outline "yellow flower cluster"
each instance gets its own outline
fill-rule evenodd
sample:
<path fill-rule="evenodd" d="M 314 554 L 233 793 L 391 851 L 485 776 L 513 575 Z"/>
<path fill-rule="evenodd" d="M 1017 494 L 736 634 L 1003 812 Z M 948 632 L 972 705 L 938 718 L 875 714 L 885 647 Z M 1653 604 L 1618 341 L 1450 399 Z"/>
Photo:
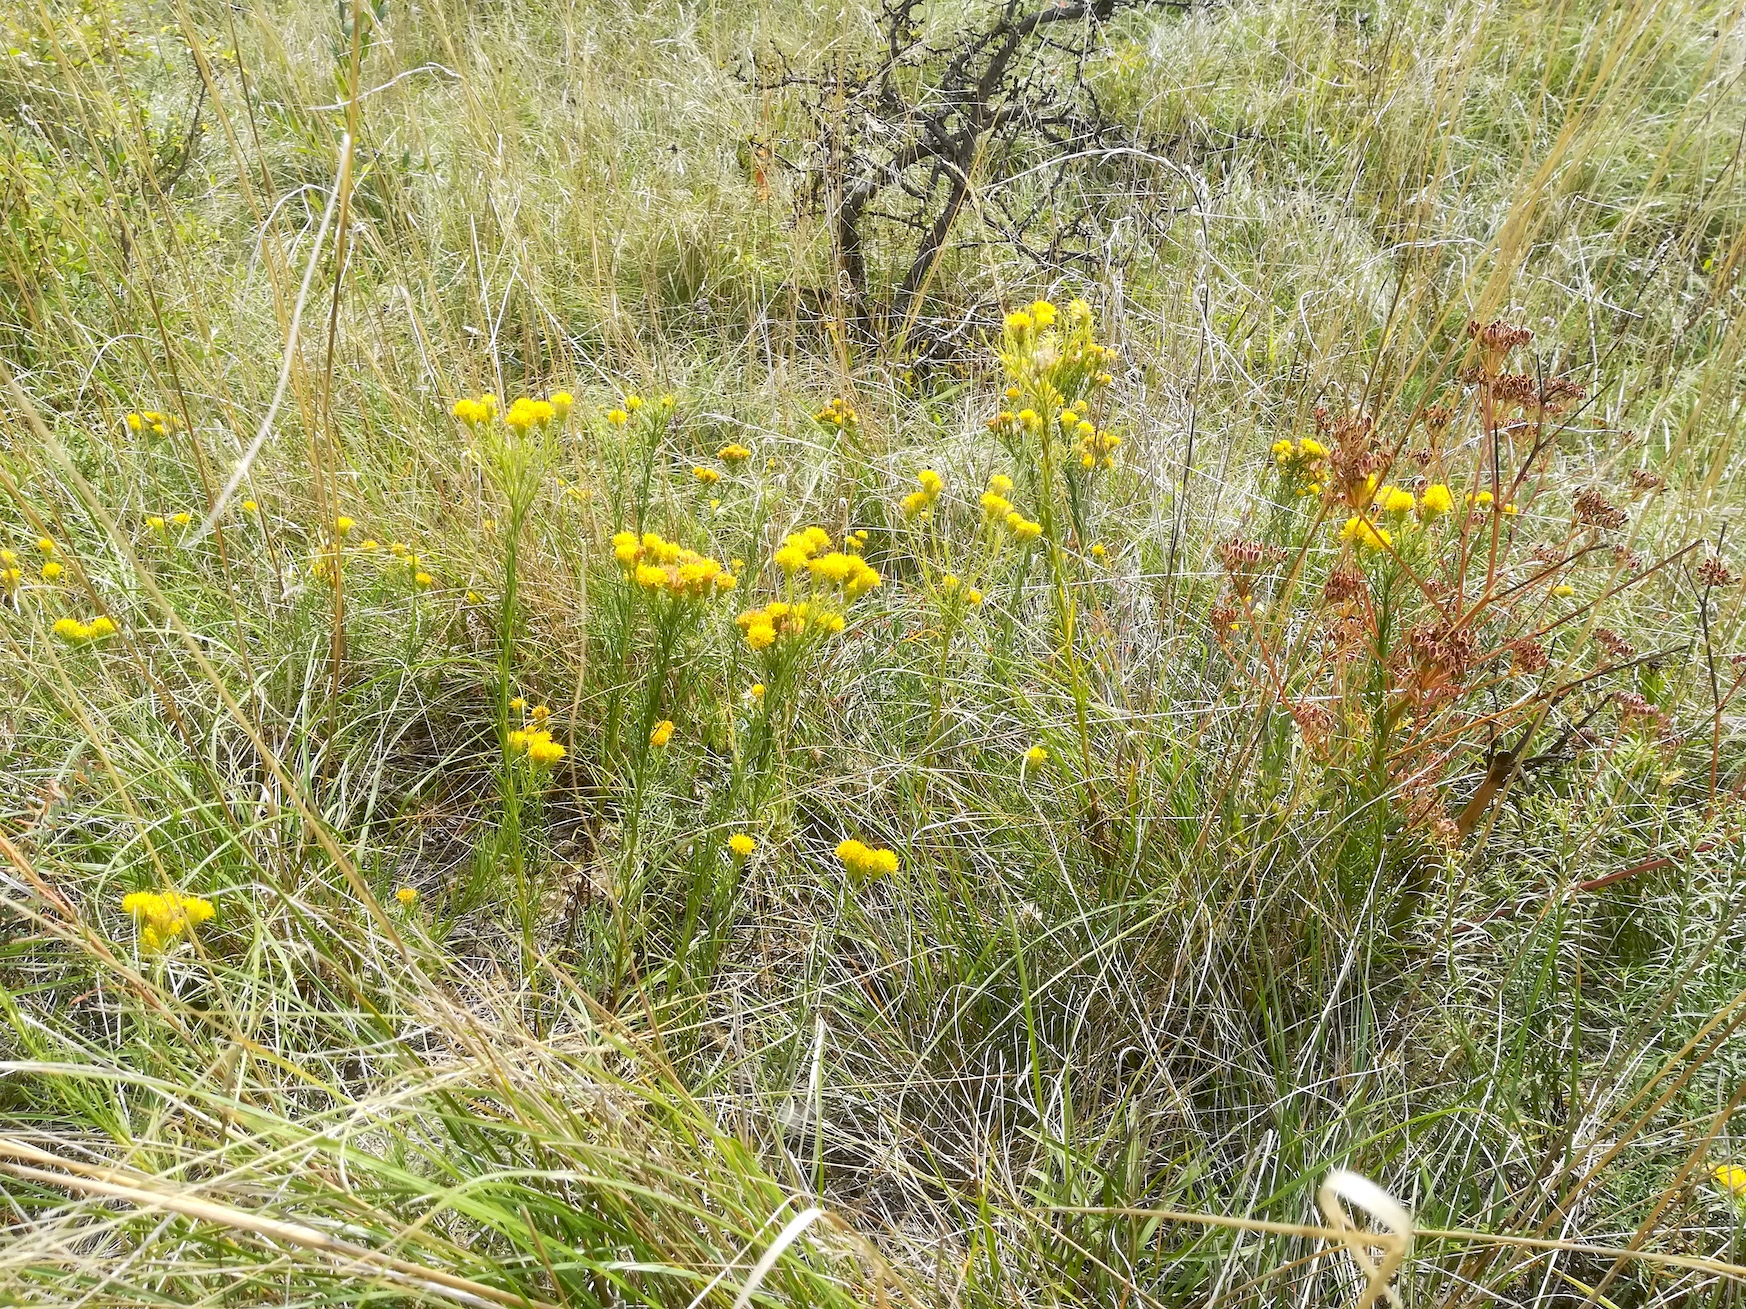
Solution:
<path fill-rule="evenodd" d="M 898 858 L 893 850 L 870 847 L 856 839 L 850 838 L 840 843 L 836 849 L 836 855 L 852 878 L 859 880 L 887 876 L 895 873 L 898 867 Z"/>
<path fill-rule="evenodd" d="M 1053 303 L 1044 299 L 1006 316 L 1004 341 L 1000 356 L 1010 378 L 1030 384 L 1035 394 L 1075 399 L 1091 386 L 1107 386 L 1114 380 L 1109 368 L 1118 359 L 1115 351 L 1095 341 L 1092 310 L 1084 300 L 1074 299 L 1065 310 L 1066 324 L 1058 328 L 1061 313 Z"/>
<path fill-rule="evenodd" d="M 557 391 L 546 401 L 523 396 L 513 402 L 504 417 L 504 423 L 522 433 L 532 427 L 545 425 L 567 416 L 574 404 L 574 397 L 564 391 Z M 456 418 L 471 427 L 490 422 L 497 414 L 499 401 L 495 395 L 487 393 L 476 399 L 463 398 L 456 401 L 450 410 Z"/>
<path fill-rule="evenodd" d="M 1392 544 L 1392 537 L 1389 531 L 1376 525 L 1366 518 L 1359 516 L 1354 516 L 1347 519 L 1341 532 L 1342 539 L 1372 551 L 1381 551 Z"/>
<path fill-rule="evenodd" d="M 165 436 L 179 424 L 173 416 L 157 411 L 130 412 L 126 417 L 127 426 L 134 432 L 148 431 L 154 435 L 161 437 Z"/>
<path fill-rule="evenodd" d="M 133 892 L 123 898 L 120 908 L 134 918 L 140 929 L 140 942 L 145 949 L 155 951 L 163 949 L 185 931 L 192 935 L 193 929 L 211 919 L 215 912 L 213 906 L 203 898 L 170 891 L 165 893 L 149 892 Z"/>
<path fill-rule="evenodd" d="M 1074 430 L 1078 437 L 1076 449 L 1082 467 L 1088 470 L 1100 467 L 1106 469 L 1112 468 L 1114 463 L 1114 451 L 1121 443 L 1121 438 L 1105 430 L 1097 429 L 1091 422 L 1080 419 L 1070 411 L 1065 411 L 1062 416 L 1064 427 L 1066 418 L 1075 418 Z"/>
<path fill-rule="evenodd" d="M 1734 1196 L 1746 1198 L 1746 1167 L 1734 1164 L 1720 1164 L 1713 1169 L 1712 1176 L 1717 1185 Z"/>
<path fill-rule="evenodd" d="M 740 444 L 730 442 L 719 449 L 716 456 L 721 462 L 731 465 L 736 465 L 750 458 L 752 453 L 748 448 Z"/>
<path fill-rule="evenodd" d="M 754 838 L 744 833 L 735 833 L 729 837 L 728 844 L 734 855 L 742 859 L 750 856 L 757 849 L 757 844 Z"/>
<path fill-rule="evenodd" d="M 670 595 L 675 598 L 702 598 L 727 592 L 737 586 L 737 578 L 715 560 L 665 540 L 656 533 L 648 532 L 639 537 L 630 531 L 621 531 L 612 538 L 614 557 L 629 579 L 646 591 Z"/>
<path fill-rule="evenodd" d="M 907 516 L 914 517 L 931 510 L 943 490 L 943 480 L 937 472 L 931 469 L 923 469 L 917 475 L 918 489 L 904 498 L 903 507 Z"/>
<path fill-rule="evenodd" d="M 673 721 L 664 719 L 654 725 L 649 734 L 649 745 L 654 748 L 663 748 L 668 745 L 676 729 Z"/>
<path fill-rule="evenodd" d="M 1453 498 L 1446 484 L 1437 483 L 1426 487 L 1420 499 L 1419 508 L 1422 517 L 1429 520 L 1449 513 L 1453 507 Z"/>
<path fill-rule="evenodd" d="M 564 758 L 567 752 L 562 744 L 554 740 L 548 730 L 538 727 L 529 729 L 515 729 L 508 734 L 507 741 L 511 755 L 525 756 L 535 768 L 548 768 Z"/>
<path fill-rule="evenodd" d="M 1004 521 L 1014 508 L 1012 503 L 1007 497 L 1013 489 L 1014 484 L 1011 478 L 1003 474 L 993 474 L 990 479 L 987 489 L 980 498 L 980 503 L 986 519 L 991 522 Z"/>
<path fill-rule="evenodd" d="M 822 528 L 812 527 L 788 537 L 773 559 L 790 576 L 805 568 L 813 584 L 839 590 L 845 603 L 881 586 L 883 577 L 856 552 L 864 541 L 864 534 L 856 534 L 845 541 L 848 551 L 830 550 L 831 538 Z M 815 602 L 777 602 L 740 614 L 736 620 L 752 650 L 768 650 L 781 636 L 797 636 L 809 630 L 831 633 L 842 632 L 846 623 L 843 615 L 833 604 Z"/>
<path fill-rule="evenodd" d="M 557 417 L 557 408 L 552 402 L 522 397 L 513 402 L 504 419 L 508 426 L 525 433 L 529 428 L 548 424 Z"/>
<path fill-rule="evenodd" d="M 1288 482 L 1294 486 L 1299 497 L 1319 494 L 1326 474 L 1327 447 L 1313 437 L 1306 437 L 1294 444 L 1291 440 L 1279 440 L 1270 448 L 1276 465 Z"/>
<path fill-rule="evenodd" d="M 1053 302 L 1043 299 L 1034 302 L 1028 310 L 1022 309 L 1007 315 L 1005 322 L 1006 329 L 1015 335 L 1036 331 L 1045 331 L 1054 326 L 1059 312 Z"/>
<path fill-rule="evenodd" d="M 882 584 L 882 576 L 858 554 L 832 551 L 806 561 L 806 566 L 815 582 L 841 589 L 847 599 L 852 600 Z"/>
<path fill-rule="evenodd" d="M 882 584 L 881 575 L 856 552 L 865 539 L 865 533 L 853 534 L 845 543 L 850 552 L 833 551 L 830 535 L 823 529 L 814 525 L 799 533 L 789 535 L 773 557 L 777 566 L 790 575 L 806 569 L 815 582 L 840 588 L 847 599 L 852 600 Z"/>
<path fill-rule="evenodd" d="M 784 572 L 793 573 L 806 566 L 807 562 L 821 551 L 828 550 L 832 539 L 824 529 L 814 526 L 785 538 L 784 546 L 775 552 L 774 561 Z"/>
<path fill-rule="evenodd" d="M 1417 501 L 1410 491 L 1392 486 L 1385 486 L 1377 494 L 1375 503 L 1384 513 L 1401 518 L 1414 512 L 1417 507 Z"/>
<path fill-rule="evenodd" d="M 52 629 L 55 635 L 69 644 L 80 644 L 102 640 L 115 634 L 117 626 L 107 615 L 99 614 L 88 623 L 71 617 L 63 617 L 55 622 Z"/>
<path fill-rule="evenodd" d="M 703 465 L 697 465 L 692 470 L 694 478 L 703 485 L 713 485 L 721 480 L 721 474 L 719 470 Z"/>
<path fill-rule="evenodd" d="M 17 554 L 9 549 L 0 549 L 0 589 L 10 596 L 16 593 L 22 577 L 22 572 Z"/>
<path fill-rule="evenodd" d="M 469 426 L 474 426 L 491 420 L 497 412 L 498 402 L 496 395 L 486 393 L 477 399 L 463 398 L 456 401 L 452 408 L 453 416 Z"/>
<path fill-rule="evenodd" d="M 800 635 L 810 628 L 833 634 L 844 630 L 845 617 L 839 612 L 803 602 L 791 603 L 775 601 L 763 607 L 743 612 L 735 620 L 744 633 L 748 646 L 755 651 L 765 650 L 774 645 L 779 637 Z"/>
<path fill-rule="evenodd" d="M 814 420 L 823 425 L 845 431 L 853 431 L 858 425 L 858 413 L 840 397 L 835 397 L 814 415 Z"/>

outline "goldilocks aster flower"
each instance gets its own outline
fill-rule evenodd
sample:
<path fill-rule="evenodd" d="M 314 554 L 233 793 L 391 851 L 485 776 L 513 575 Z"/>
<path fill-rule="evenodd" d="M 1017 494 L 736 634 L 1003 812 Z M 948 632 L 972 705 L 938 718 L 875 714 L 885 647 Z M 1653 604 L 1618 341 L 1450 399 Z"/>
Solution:
<path fill-rule="evenodd" d="M 1446 484 L 1437 483 L 1426 487 L 1419 501 L 1419 509 L 1421 516 L 1428 520 L 1449 513 L 1453 507 L 1453 498 Z"/>
<path fill-rule="evenodd" d="M 850 838 L 840 843 L 836 850 L 837 857 L 854 880 L 862 880 L 892 875 L 899 866 L 897 854 L 889 849 L 870 847 L 857 839 Z"/>
<path fill-rule="evenodd" d="M 170 891 L 165 893 L 149 892 L 135 892 L 124 896 L 121 905 L 122 911 L 133 916 L 140 929 L 140 943 L 145 950 L 152 951 L 164 949 L 178 936 L 210 920 L 216 914 L 213 906 L 203 898 Z"/>
<path fill-rule="evenodd" d="M 912 517 L 931 509 L 943 491 L 943 479 L 934 469 L 923 469 L 917 475 L 918 489 L 907 496 L 903 503 L 905 513 Z"/>
<path fill-rule="evenodd" d="M 629 580 L 644 590 L 678 599 L 697 599 L 725 593 L 737 586 L 737 578 L 713 559 L 663 539 L 658 533 L 648 532 L 641 536 L 622 530 L 612 538 L 614 558 Z"/>
<path fill-rule="evenodd" d="M 524 756 L 537 768 L 547 768 L 564 758 L 567 752 L 562 744 L 554 740 L 549 732 L 543 729 L 517 730 L 509 732 L 507 740 L 511 754 Z"/>
<path fill-rule="evenodd" d="M 505 424 L 522 431 L 551 422 L 557 415 L 556 407 L 551 402 L 524 397 L 516 400 L 504 417 Z"/>
<path fill-rule="evenodd" d="M 57 637 L 70 644 L 79 644 L 103 640 L 117 632 L 116 623 L 106 615 L 99 614 L 88 623 L 68 616 L 55 621 L 52 629 Z"/>

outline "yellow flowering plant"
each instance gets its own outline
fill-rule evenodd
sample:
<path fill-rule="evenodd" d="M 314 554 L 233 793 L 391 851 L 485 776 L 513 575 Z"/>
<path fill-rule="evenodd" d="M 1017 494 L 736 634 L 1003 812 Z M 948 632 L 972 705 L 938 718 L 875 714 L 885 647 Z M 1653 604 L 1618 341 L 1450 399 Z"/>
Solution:
<path fill-rule="evenodd" d="M 1033 519 L 1013 503 L 1013 480 L 1002 475 L 1000 486 L 991 484 L 981 501 L 984 519 L 1023 547 L 1035 543 L 1048 571 L 1057 655 L 1074 701 L 1081 756 L 1088 768 L 1091 756 L 1090 687 L 1078 644 L 1079 597 L 1070 562 L 1094 536 L 1095 494 L 1100 478 L 1117 468 L 1121 437 L 1109 429 L 1107 397 L 1120 356 L 1097 338 L 1094 314 L 1088 302 L 1075 298 L 1062 308 L 1046 298 L 1006 314 L 996 354 L 1005 376 L 1004 404 L 987 425 L 1011 458 L 1025 497 L 1036 505 Z M 1022 552 L 1016 584 L 1021 586 L 1032 555 Z M 1014 633 L 1009 626 L 1002 634 L 1002 659 Z M 1088 791 L 1086 802 L 1094 811 L 1099 801 Z"/>
<path fill-rule="evenodd" d="M 457 399 L 451 411 L 471 437 L 467 461 L 479 470 L 481 502 L 488 486 L 503 508 L 491 513 L 482 502 L 478 517 L 485 534 L 502 545 L 502 581 L 496 605 L 496 728 L 503 765 L 496 771 L 503 820 L 494 838 L 514 880 L 525 948 L 531 949 L 537 895 L 526 866 L 522 836 L 525 805 L 550 782 L 554 766 L 567 756 L 566 749 L 544 725 L 517 726 L 511 718 L 518 641 L 521 635 L 520 558 L 525 525 L 538 497 L 559 435 L 575 406 L 574 396 L 560 389 L 545 399 L 520 395 L 503 411 L 495 394 Z M 388 552 L 401 563 L 415 594 L 432 589 L 437 579 L 405 543 L 393 541 Z M 471 604 L 478 596 L 476 589 L 463 592 Z"/>
<path fill-rule="evenodd" d="M 615 688 L 608 700 L 603 735 L 604 757 L 616 760 L 629 753 L 630 795 L 623 826 L 625 868 L 630 869 L 637 847 L 653 755 L 664 753 L 676 729 L 669 712 L 681 689 L 673 684 L 672 671 L 684 656 L 686 644 L 700 631 L 714 602 L 735 592 L 739 576 L 715 558 L 651 531 L 625 530 L 618 531 L 610 540 L 612 562 L 621 584 L 610 591 L 617 611 L 616 645 L 621 659 L 646 669 L 646 676 Z M 644 615 L 648 618 L 653 647 L 644 659 L 637 654 Z M 630 695 L 641 697 L 632 725 L 625 725 Z M 653 407 L 669 409 L 663 400 Z"/>

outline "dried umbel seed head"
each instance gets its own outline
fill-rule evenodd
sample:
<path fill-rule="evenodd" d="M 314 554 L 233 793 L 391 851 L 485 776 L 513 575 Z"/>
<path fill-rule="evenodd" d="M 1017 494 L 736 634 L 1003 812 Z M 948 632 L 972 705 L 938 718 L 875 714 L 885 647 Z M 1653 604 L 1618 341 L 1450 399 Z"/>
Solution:
<path fill-rule="evenodd" d="M 1333 731 L 1336 725 L 1334 716 L 1324 705 L 1317 703 L 1293 703 L 1288 708 L 1289 713 L 1305 738 L 1312 743 L 1318 743 L 1326 739 Z"/>
<path fill-rule="evenodd" d="M 1584 387 L 1567 379 L 1553 378 L 1542 382 L 1535 376 L 1528 374 L 1501 374 L 1491 382 L 1491 393 L 1496 403 L 1513 406 L 1523 411 L 1536 410 L 1548 414 L 1559 414 L 1586 394 Z"/>
<path fill-rule="evenodd" d="M 1327 603 L 1333 606 L 1343 606 L 1361 597 L 1365 592 L 1367 583 L 1363 574 L 1350 567 L 1341 567 L 1333 570 L 1324 584 L 1323 593 Z"/>
<path fill-rule="evenodd" d="M 1320 657 L 1332 661 L 1358 655 L 1370 648 L 1370 625 L 1364 616 L 1349 609 L 1327 610 L 1316 636 L 1317 647 Z"/>
<path fill-rule="evenodd" d="M 1240 626 L 1241 611 L 1229 605 L 1221 604 L 1211 607 L 1208 615 L 1213 631 L 1214 637 L 1222 642 L 1228 639 L 1229 633 Z"/>
<path fill-rule="evenodd" d="M 1452 680 L 1461 678 L 1471 666 L 1476 644 L 1472 627 L 1456 626 L 1444 620 L 1414 625 L 1407 633 L 1407 646 L 1420 670 L 1436 670 Z"/>
<path fill-rule="evenodd" d="M 1586 388 L 1566 378 L 1552 378 L 1543 383 L 1538 399 L 1539 406 L 1549 414 L 1561 414 L 1586 396 Z"/>
<path fill-rule="evenodd" d="M 1399 686 L 1422 708 L 1430 708 L 1460 692 L 1474 660 L 1475 640 L 1472 630 L 1439 620 L 1416 625 L 1408 630 L 1405 642 L 1393 651 L 1389 659 L 1389 667 Z"/>
<path fill-rule="evenodd" d="M 1476 318 L 1468 322 L 1466 330 L 1468 335 L 1479 347 L 1484 354 L 1499 361 L 1511 351 L 1532 341 L 1533 334 L 1531 330 L 1514 326 L 1498 318 L 1482 325 Z"/>
<path fill-rule="evenodd" d="M 1544 671 L 1550 664 L 1549 656 L 1543 647 L 1537 642 L 1529 638 L 1520 638 L 1509 643 L 1507 648 L 1511 655 L 1513 670 L 1526 675 L 1533 675 Z"/>
<path fill-rule="evenodd" d="M 1646 562 L 1641 554 L 1622 545 L 1614 547 L 1611 553 L 1616 566 L 1628 572 L 1634 573 L 1642 570 Z"/>
<path fill-rule="evenodd" d="M 1454 408 L 1444 405 L 1434 405 L 1426 408 L 1422 415 L 1424 426 L 1433 439 L 1438 439 L 1447 431 L 1454 416 Z"/>
<path fill-rule="evenodd" d="M 1542 544 L 1535 547 L 1530 553 L 1529 558 L 1536 563 L 1549 566 L 1557 566 L 1563 564 L 1567 557 L 1565 552 L 1558 547 L 1547 544 Z"/>
<path fill-rule="evenodd" d="M 1406 459 L 1410 463 L 1421 470 L 1427 468 L 1433 457 L 1433 451 L 1428 447 L 1421 446 L 1413 448 L 1406 452 Z M 1422 492 L 1423 477 L 1419 479 L 1421 485 L 1415 489 Z"/>
<path fill-rule="evenodd" d="M 1318 406 L 1313 412 L 1318 433 L 1330 438 L 1332 442 L 1346 445 L 1351 448 L 1369 448 L 1374 430 L 1374 421 L 1370 416 L 1360 413 L 1334 414 L 1324 406 Z"/>
<path fill-rule="evenodd" d="M 1239 538 L 1232 538 L 1218 546 L 1218 552 L 1221 562 L 1228 571 L 1236 572 L 1250 570 L 1259 565 L 1266 553 L 1265 548 L 1259 543 Z"/>
<path fill-rule="evenodd" d="M 1707 587 L 1729 586 L 1738 580 L 1730 571 L 1719 557 L 1711 556 L 1703 560 L 1696 570 L 1697 579 Z"/>
<path fill-rule="evenodd" d="M 1573 507 L 1576 521 L 1584 526 L 1610 530 L 1622 527 L 1627 521 L 1626 513 L 1612 505 L 1597 488 L 1587 488 L 1576 497 Z"/>
<path fill-rule="evenodd" d="M 1498 375 L 1492 382 L 1491 394 L 1496 403 L 1521 408 L 1532 404 L 1538 392 L 1536 378 L 1527 374 L 1506 374 Z"/>
<path fill-rule="evenodd" d="M 1233 537 L 1221 544 L 1217 550 L 1218 557 L 1229 576 L 1232 589 L 1239 597 L 1247 598 L 1251 592 L 1256 572 L 1267 556 L 1267 549 L 1262 544 Z"/>
<path fill-rule="evenodd" d="M 1641 693 L 1622 691 L 1615 694 L 1615 699 L 1621 719 L 1626 722 L 1634 720 L 1646 720 L 1652 722 L 1659 718 L 1659 712 Z"/>
<path fill-rule="evenodd" d="M 1593 640 L 1615 659 L 1623 661 L 1635 658 L 1637 648 L 1609 628 L 1601 626 L 1595 628 L 1592 633 Z"/>
<path fill-rule="evenodd" d="M 1628 487 L 1635 493 L 1645 494 L 1662 489 L 1667 485 L 1665 478 L 1645 469 L 1632 469 L 1627 478 Z"/>
<path fill-rule="evenodd" d="M 1326 492 L 1333 502 L 1359 514 L 1368 509 L 1378 487 L 1380 472 L 1388 465 L 1388 455 L 1368 444 L 1368 427 L 1364 435 L 1336 444 L 1329 454 Z"/>

